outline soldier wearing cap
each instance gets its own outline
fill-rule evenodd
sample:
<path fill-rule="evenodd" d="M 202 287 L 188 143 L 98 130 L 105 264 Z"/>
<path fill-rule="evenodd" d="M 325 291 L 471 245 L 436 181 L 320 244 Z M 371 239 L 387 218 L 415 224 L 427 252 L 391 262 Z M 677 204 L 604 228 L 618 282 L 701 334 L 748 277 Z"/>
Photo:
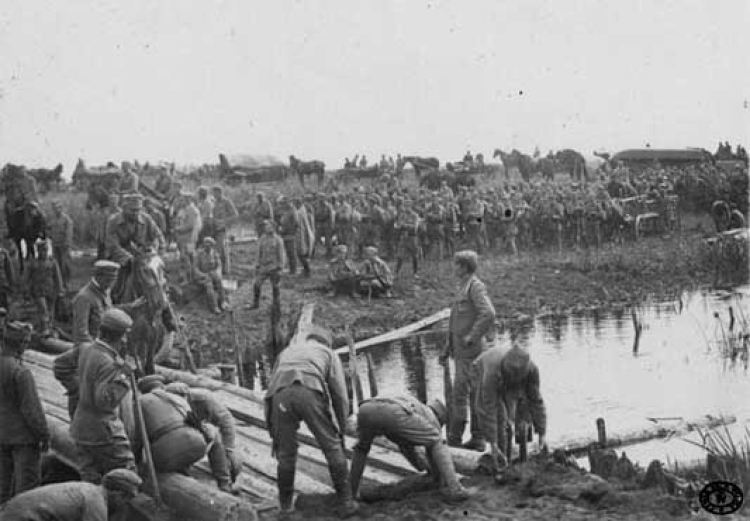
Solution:
<path fill-rule="evenodd" d="M 81 455 L 80 471 L 82 480 L 98 484 L 104 474 L 116 468 L 135 469 L 135 461 L 122 419 L 119 414 L 121 401 L 131 391 L 129 379 L 132 370 L 122 357 L 133 321 L 124 311 L 112 307 L 102 315 L 99 338 L 81 349 L 78 364 L 80 386 L 79 391 L 79 401 L 70 425 L 70 434 L 77 446 Z"/>
<path fill-rule="evenodd" d="M 365 259 L 359 271 L 360 275 L 359 280 L 359 289 L 360 293 L 369 297 L 390 296 L 390 291 L 393 284 L 393 275 L 390 268 L 386 262 L 379 257 L 377 247 L 369 246 L 364 249 Z"/>
<path fill-rule="evenodd" d="M 103 521 L 120 518 L 120 513 L 129 511 L 128 503 L 135 497 L 143 482 L 136 473 L 125 469 L 115 469 L 105 475 L 101 485 L 75 481 L 52 484 L 33 489 L 17 496 L 8 503 L 2 514 L 3 521 L 31 521 L 44 520 L 67 521 L 77 520 L 84 521 Z"/>
<path fill-rule="evenodd" d="M 63 296 L 63 282 L 57 262 L 52 258 L 48 258 L 48 244 L 46 240 L 38 239 L 35 243 L 36 257 L 32 259 L 24 275 L 24 286 L 28 295 L 30 295 L 36 306 L 37 314 L 37 330 L 43 335 L 49 334 L 51 325 L 54 321 L 56 304 L 59 298 Z"/>
<path fill-rule="evenodd" d="M 539 370 L 526 351 L 515 345 L 509 349 L 500 346 L 489 349 L 475 360 L 473 370 L 477 377 L 478 387 L 476 398 L 476 408 L 481 430 L 489 443 L 497 465 L 502 466 L 510 460 L 510 454 L 504 454 L 504 436 L 510 425 L 514 424 L 517 437 L 526 435 L 525 425 L 529 420 L 538 436 L 539 449 L 546 450 L 546 409 L 540 390 Z"/>
<path fill-rule="evenodd" d="M 344 446 L 343 435 L 349 408 L 343 369 L 339 358 L 331 348 L 332 342 L 331 332 L 319 327 L 315 327 L 306 334 L 304 340 L 292 344 L 279 353 L 265 398 L 265 413 L 267 425 L 273 441 L 273 450 L 278 460 L 277 479 L 281 513 L 286 514 L 293 511 L 294 480 L 298 444 L 296 435 L 300 422 L 304 421 L 313 433 L 319 446 L 325 455 L 338 500 L 339 517 L 345 518 L 355 514 L 359 507 L 352 495 Z"/>
<path fill-rule="evenodd" d="M 335 252 L 335 257 L 329 262 L 329 273 L 328 278 L 333 288 L 333 295 L 340 295 L 355 296 L 359 279 L 359 273 L 353 262 L 348 258 L 348 248 L 345 244 L 336 245 Z"/>
<path fill-rule="evenodd" d="M 272 204 L 268 201 L 263 193 L 259 192 L 257 195 L 257 203 L 253 215 L 256 229 L 256 233 L 259 238 L 262 237 L 265 232 L 264 222 L 267 220 L 274 222 L 274 213 Z"/>
<path fill-rule="evenodd" d="M 254 286 L 254 296 L 253 309 L 259 309 L 262 286 L 265 280 L 270 280 L 272 287 L 272 301 L 273 309 L 280 308 L 280 291 L 279 287 L 281 275 L 285 260 L 284 245 L 283 241 L 280 236 L 276 233 L 273 221 L 267 220 L 263 223 L 264 232 L 258 243 L 258 252 Z"/>
<path fill-rule="evenodd" d="M 326 253 L 326 257 L 330 258 L 332 254 L 333 239 L 335 228 L 335 212 L 332 204 L 326 198 L 324 194 L 321 193 L 317 195 L 314 207 L 314 215 L 316 234 L 316 242 L 320 243 L 321 241 L 325 243 Z"/>
<path fill-rule="evenodd" d="M 202 227 L 199 233 L 198 242 L 196 246 L 199 246 L 204 236 L 212 236 L 214 231 L 213 213 L 214 205 L 213 198 L 210 196 L 208 188 L 204 186 L 199 186 L 196 192 L 197 205 L 201 218 Z"/>
<path fill-rule="evenodd" d="M 194 278 L 196 282 L 204 291 L 206 295 L 208 307 L 212 313 L 219 314 L 224 308 L 224 293 L 222 281 L 222 267 L 218 252 L 214 249 L 215 241 L 212 237 L 205 237 L 203 240 L 203 248 L 197 252 L 195 263 L 195 271 Z"/>
<path fill-rule="evenodd" d="M 440 357 L 441 363 L 446 363 L 449 356 L 455 358 L 455 380 L 448 429 L 448 445 L 453 446 L 461 446 L 467 419 L 467 407 L 471 412 L 471 440 L 462 446 L 469 449 L 483 451 L 485 447 L 484 437 L 478 423 L 475 406 L 476 386 L 471 369 L 473 361 L 487 348 L 486 338 L 494 339 L 495 311 L 484 284 L 476 275 L 478 257 L 475 251 L 467 250 L 456 253 L 454 258 L 455 272 L 458 278 L 459 286 L 458 294 L 451 308 L 448 340 Z"/>
<path fill-rule="evenodd" d="M 5 327 L 0 354 L 0 440 L 0 505 L 15 495 L 38 486 L 40 479 L 39 470 L 40 454 L 48 449 L 49 435 L 43 408 L 38 396 L 34 378 L 30 370 L 23 365 L 21 357 L 30 338 L 31 326 L 23 323 L 14 322 Z"/>
<path fill-rule="evenodd" d="M 212 193 L 214 201 L 213 214 L 213 220 L 214 228 L 213 237 L 216 241 L 216 247 L 221 260 L 221 266 L 224 273 L 228 273 L 229 269 L 229 261 L 227 257 L 227 229 L 233 225 L 238 219 L 238 212 L 233 202 L 224 195 L 223 190 L 221 186 L 216 185 L 212 187 Z"/>
<path fill-rule="evenodd" d="M 446 421 L 446 407 L 440 400 L 434 399 L 427 406 L 411 395 L 379 395 L 360 404 L 356 422 L 358 434 L 358 439 L 352 458 L 350 479 L 353 493 L 357 496 L 360 481 L 373 440 L 378 436 L 384 436 L 397 445 L 401 452 L 417 471 L 427 471 L 440 482 L 441 492 L 448 501 L 462 501 L 468 498 L 469 494 L 459 482 L 451 456 L 442 433 L 442 427 Z M 427 452 L 427 461 L 416 451 L 416 447 L 424 447 Z"/>
<path fill-rule="evenodd" d="M 194 258 L 202 223 L 201 217 L 192 195 L 187 192 L 181 192 L 175 203 L 176 213 L 174 221 L 174 235 L 183 268 L 186 272 L 188 279 L 192 279 Z"/>
<path fill-rule="evenodd" d="M 130 266 L 134 258 L 137 258 L 150 249 L 154 251 L 163 251 L 165 246 L 164 236 L 150 216 L 143 212 L 142 205 L 143 198 L 138 194 L 129 194 L 123 197 L 122 211 L 111 218 L 108 223 L 107 232 L 108 255 L 110 260 L 116 262 L 122 267 Z"/>
<path fill-rule="evenodd" d="M 411 199 L 406 199 L 400 212 L 396 220 L 395 227 L 399 237 L 398 241 L 397 254 L 396 276 L 398 276 L 404 260 L 411 259 L 413 272 L 414 277 L 418 274 L 420 249 L 418 232 L 419 234 L 420 216 L 414 211 Z"/>
<path fill-rule="evenodd" d="M 70 252 L 72 247 L 73 235 L 73 224 L 72 220 L 64 210 L 61 201 L 55 200 L 53 203 L 53 212 L 51 217 L 47 222 L 47 235 L 52 243 L 53 255 L 60 269 L 64 287 L 67 288 L 70 281 L 71 271 L 70 265 L 71 261 Z"/>
<path fill-rule="evenodd" d="M 122 167 L 123 172 L 118 187 L 118 192 L 121 194 L 133 194 L 138 192 L 139 177 L 129 162 L 123 162 Z"/>
<path fill-rule="evenodd" d="M 297 252 L 296 247 L 297 237 L 300 225 L 298 215 L 291 199 L 285 199 L 282 204 L 282 210 L 279 222 L 279 234 L 283 241 L 290 274 L 295 275 L 297 267 Z"/>
<path fill-rule="evenodd" d="M 106 207 L 100 209 L 96 216 L 97 220 L 94 233 L 97 246 L 97 260 L 104 259 L 107 257 L 107 229 L 109 220 L 121 211 L 118 194 L 108 194 L 108 203 Z"/>

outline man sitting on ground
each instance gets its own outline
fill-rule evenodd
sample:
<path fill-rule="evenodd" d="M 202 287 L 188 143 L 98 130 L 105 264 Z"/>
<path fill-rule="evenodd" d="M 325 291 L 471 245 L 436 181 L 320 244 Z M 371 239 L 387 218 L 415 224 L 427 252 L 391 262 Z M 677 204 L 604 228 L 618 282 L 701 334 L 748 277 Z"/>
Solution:
<path fill-rule="evenodd" d="M 202 241 L 203 248 L 197 252 L 195 262 L 195 268 L 194 279 L 206 294 L 207 302 L 209 310 L 213 313 L 218 314 L 224 309 L 224 292 L 222 282 L 222 273 L 221 262 L 219 254 L 215 248 L 215 240 L 211 237 L 204 237 Z"/>
<path fill-rule="evenodd" d="M 361 268 L 361 279 L 359 283 L 359 290 L 363 295 L 375 297 L 384 296 L 389 298 L 391 288 L 393 284 L 393 276 L 388 264 L 377 255 L 378 251 L 375 247 L 369 246 L 364 249 L 365 256 L 365 260 Z"/>

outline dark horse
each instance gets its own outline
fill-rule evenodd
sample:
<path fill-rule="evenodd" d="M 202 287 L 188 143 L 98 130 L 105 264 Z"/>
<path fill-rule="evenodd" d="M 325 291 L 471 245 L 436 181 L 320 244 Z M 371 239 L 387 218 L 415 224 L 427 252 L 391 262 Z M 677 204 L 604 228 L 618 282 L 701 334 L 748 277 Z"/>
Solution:
<path fill-rule="evenodd" d="M 409 163 L 411 164 L 415 172 L 417 179 L 420 179 L 423 170 L 438 170 L 440 165 L 439 160 L 435 157 L 404 156 L 402 159 L 402 167 Z"/>
<path fill-rule="evenodd" d="M 36 181 L 41 193 L 45 193 L 54 190 L 59 190 L 61 181 L 62 181 L 61 175 L 63 171 L 63 164 L 59 164 L 53 169 L 32 169 L 28 170 L 28 174 Z"/>
<path fill-rule="evenodd" d="M 318 186 L 322 185 L 324 181 L 325 171 L 325 166 L 324 162 L 318 160 L 308 161 L 301 161 L 292 155 L 289 158 L 291 173 L 297 175 L 302 186 L 305 185 L 304 177 L 315 174 Z"/>
<path fill-rule="evenodd" d="M 555 153 L 555 160 L 560 167 L 565 171 L 569 173 L 571 179 L 579 182 L 588 180 L 588 174 L 585 159 L 579 152 L 571 149 L 565 149 Z"/>
<path fill-rule="evenodd" d="M 20 272 L 24 272 L 24 256 L 21 247 L 22 242 L 26 244 L 26 259 L 35 257 L 34 243 L 38 238 L 46 238 L 46 220 L 37 203 L 33 202 L 27 202 L 15 209 L 10 209 L 6 203 L 5 209 L 8 229 L 8 236 L 13 242 L 18 250 Z"/>
<path fill-rule="evenodd" d="M 533 158 L 515 149 L 509 154 L 499 149 L 496 149 L 493 154 L 493 158 L 500 157 L 504 165 L 506 176 L 509 180 L 510 174 L 510 169 L 515 166 L 526 183 L 530 180 L 532 174 L 538 170 Z"/>

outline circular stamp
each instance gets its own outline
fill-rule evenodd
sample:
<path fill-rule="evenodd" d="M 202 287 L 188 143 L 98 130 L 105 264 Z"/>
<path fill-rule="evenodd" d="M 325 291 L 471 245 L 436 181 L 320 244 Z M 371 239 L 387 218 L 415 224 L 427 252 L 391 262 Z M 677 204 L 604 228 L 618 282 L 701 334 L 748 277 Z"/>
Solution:
<path fill-rule="evenodd" d="M 742 506 L 744 499 L 743 493 L 739 486 L 733 483 L 725 481 L 714 481 L 703 487 L 698 496 L 701 506 L 708 512 L 715 515 L 727 515 L 738 511 Z"/>

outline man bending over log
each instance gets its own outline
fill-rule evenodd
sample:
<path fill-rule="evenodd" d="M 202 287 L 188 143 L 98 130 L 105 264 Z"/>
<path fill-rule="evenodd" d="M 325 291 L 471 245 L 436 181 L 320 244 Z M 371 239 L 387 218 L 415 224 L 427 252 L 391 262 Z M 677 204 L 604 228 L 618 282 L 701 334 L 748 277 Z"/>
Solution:
<path fill-rule="evenodd" d="M 440 482 L 441 492 L 446 500 L 451 502 L 462 501 L 469 497 L 467 490 L 461 485 L 456 474 L 448 447 L 442 433 L 442 428 L 446 420 L 446 407 L 442 402 L 436 399 L 425 405 L 412 396 L 380 396 L 364 401 L 360 406 L 357 418 L 359 439 L 354 449 L 351 468 L 351 481 L 353 493 L 356 497 L 368 454 L 375 436 L 382 435 L 396 443 L 404 456 L 419 471 L 427 470 Z M 418 446 L 426 446 L 428 462 L 423 461 L 414 449 Z"/>

